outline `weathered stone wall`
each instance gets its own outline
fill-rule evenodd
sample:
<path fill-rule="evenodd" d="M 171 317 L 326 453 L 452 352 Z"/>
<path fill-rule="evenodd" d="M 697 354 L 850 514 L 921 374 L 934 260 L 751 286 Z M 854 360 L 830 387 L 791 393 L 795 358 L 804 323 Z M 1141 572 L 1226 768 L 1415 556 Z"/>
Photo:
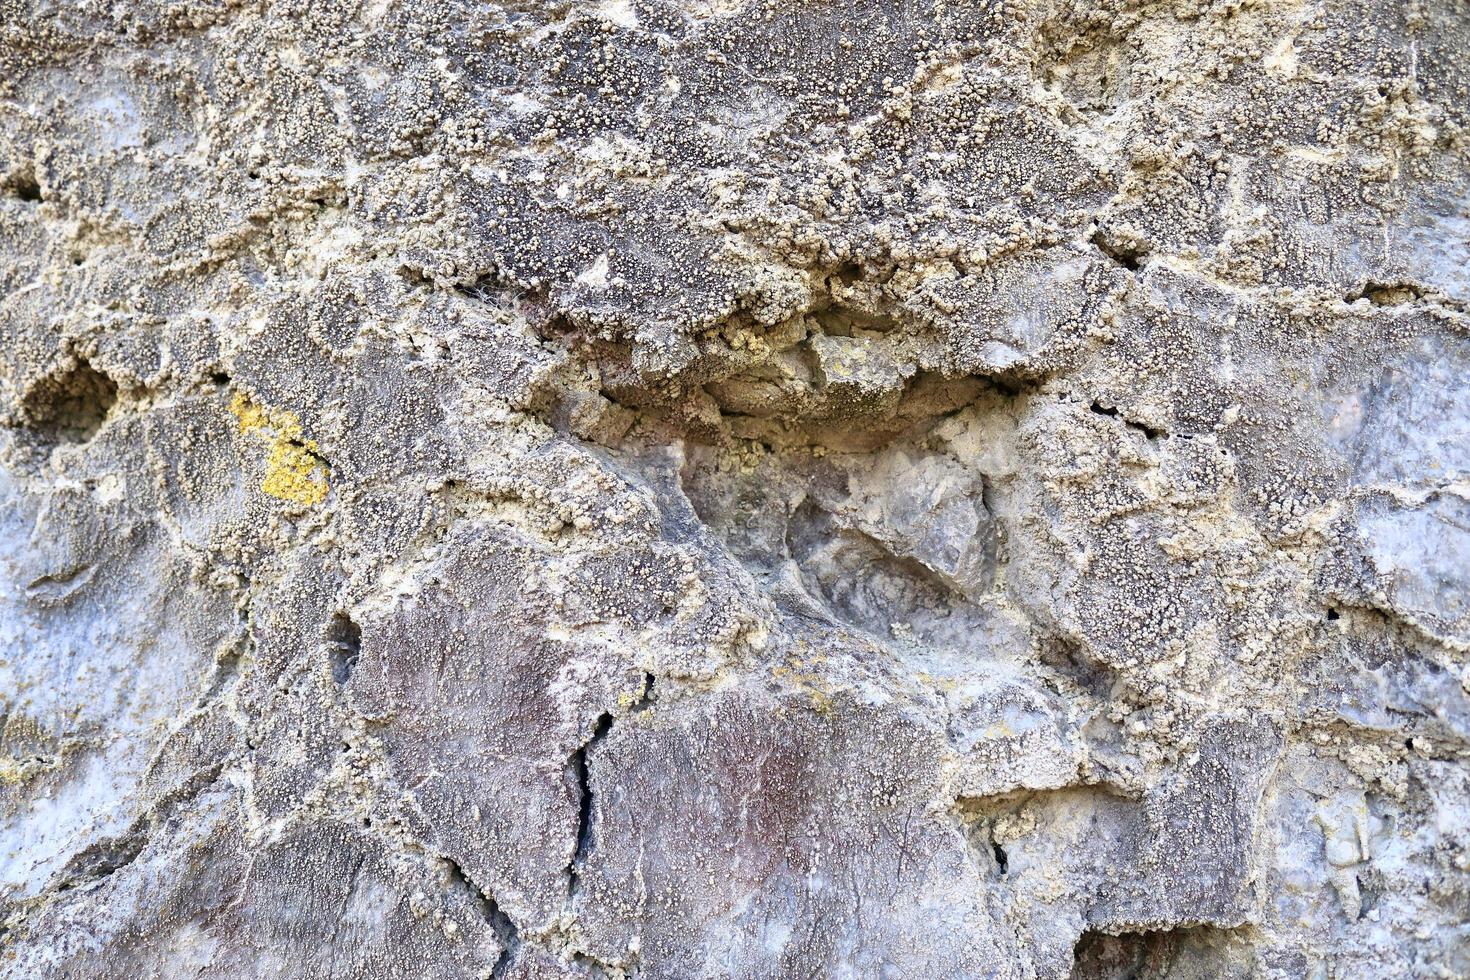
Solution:
<path fill-rule="evenodd" d="M 1382 978 L 1470 976 L 1470 5 L 1463 0 L 617 0 L 595 3 L 368 0 L 0 0 L 0 974 L 7 978 Z"/>

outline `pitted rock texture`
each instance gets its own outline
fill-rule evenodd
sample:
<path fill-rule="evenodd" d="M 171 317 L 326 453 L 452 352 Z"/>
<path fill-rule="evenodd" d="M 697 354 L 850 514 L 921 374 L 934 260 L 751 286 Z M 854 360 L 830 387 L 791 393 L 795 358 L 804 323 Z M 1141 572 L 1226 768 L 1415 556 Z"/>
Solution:
<path fill-rule="evenodd" d="M 8 978 L 1399 978 L 1470 976 L 1470 4 L 1462 0 L 361 0 L 0 0 L 0 976 Z"/>

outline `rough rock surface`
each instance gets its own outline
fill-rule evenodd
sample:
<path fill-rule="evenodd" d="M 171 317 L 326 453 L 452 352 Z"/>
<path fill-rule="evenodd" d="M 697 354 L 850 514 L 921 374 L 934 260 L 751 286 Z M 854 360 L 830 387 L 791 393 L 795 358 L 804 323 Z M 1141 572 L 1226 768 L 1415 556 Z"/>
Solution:
<path fill-rule="evenodd" d="M 7 978 L 1383 978 L 1470 976 L 1470 2 L 1463 0 L 0 0 L 0 976 Z"/>

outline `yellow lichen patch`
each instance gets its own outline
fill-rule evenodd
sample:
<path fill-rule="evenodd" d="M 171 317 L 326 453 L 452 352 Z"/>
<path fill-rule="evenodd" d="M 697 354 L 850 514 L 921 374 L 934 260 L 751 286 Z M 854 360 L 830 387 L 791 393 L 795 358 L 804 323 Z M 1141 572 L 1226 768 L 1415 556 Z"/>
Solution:
<path fill-rule="evenodd" d="M 11 756 L 0 756 L 0 786 L 22 784 L 38 775 L 43 771 L 55 767 L 42 760 L 35 759 L 23 761 Z"/>
<path fill-rule="evenodd" d="M 260 486 L 261 491 L 275 498 L 309 506 L 319 504 L 327 495 L 329 488 L 326 462 L 319 456 L 316 441 L 302 438 L 303 430 L 298 416 L 286 410 L 273 410 L 254 402 L 242 393 L 237 393 L 228 409 L 239 419 L 240 433 L 252 436 L 266 444 L 266 473 Z"/>
<path fill-rule="evenodd" d="M 803 661 L 795 657 L 789 658 L 786 665 L 774 666 L 771 670 L 772 677 L 791 686 L 810 697 L 814 710 L 827 717 L 833 713 L 833 700 L 835 692 L 829 686 L 825 677 L 817 669 L 826 658 L 819 655 L 811 660 Z"/>

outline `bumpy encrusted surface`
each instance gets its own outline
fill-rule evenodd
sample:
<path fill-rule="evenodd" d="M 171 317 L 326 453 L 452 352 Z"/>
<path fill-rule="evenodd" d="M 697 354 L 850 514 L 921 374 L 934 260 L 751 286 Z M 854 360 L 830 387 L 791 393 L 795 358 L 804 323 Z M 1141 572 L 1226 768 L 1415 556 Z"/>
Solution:
<path fill-rule="evenodd" d="M 9 978 L 780 978 L 1465 977 L 1470 969 L 1470 8 L 1464 0 L 607 0 L 597 3 L 370 0 L 0 0 L 0 975 Z"/>

